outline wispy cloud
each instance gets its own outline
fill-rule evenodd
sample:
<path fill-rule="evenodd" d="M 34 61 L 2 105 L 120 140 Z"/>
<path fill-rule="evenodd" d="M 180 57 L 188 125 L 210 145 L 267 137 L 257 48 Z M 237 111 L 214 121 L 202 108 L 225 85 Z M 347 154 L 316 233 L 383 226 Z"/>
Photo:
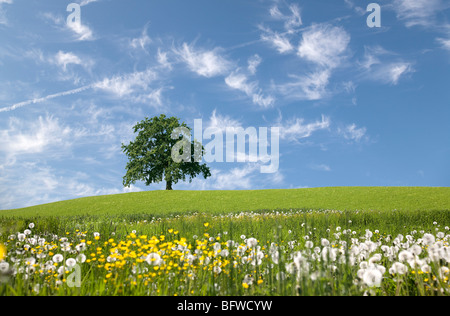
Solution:
<path fill-rule="evenodd" d="M 329 172 L 331 171 L 331 167 L 329 165 L 323 164 L 312 164 L 311 163 L 310 168 L 317 171 L 322 171 Z"/>
<path fill-rule="evenodd" d="M 43 18 L 52 22 L 60 29 L 64 30 L 68 30 L 73 33 L 77 41 L 90 41 L 95 39 L 93 32 L 89 26 L 85 24 L 83 24 L 83 20 L 70 20 L 68 17 L 67 19 L 63 16 L 59 14 L 54 14 L 51 12 L 46 12 L 42 14 Z"/>
<path fill-rule="evenodd" d="M 300 57 L 324 67 L 330 69 L 338 67 L 345 56 L 345 53 L 350 42 L 350 36 L 342 27 L 338 27 L 327 24 L 318 24 L 313 26 L 302 34 L 302 39 L 298 49 L 298 54 Z"/>
<path fill-rule="evenodd" d="M 70 143 L 70 139 L 73 134 L 72 129 L 60 123 L 58 119 L 50 115 L 45 117 L 39 117 L 37 121 L 33 122 L 26 122 L 23 120 L 10 117 L 8 127 L 0 131 L 0 154 L 8 161 L 15 160 L 18 155 L 35 154 L 42 153 L 48 150 L 50 146 L 61 148 L 67 147 Z"/>
<path fill-rule="evenodd" d="M 93 64 L 92 63 L 91 61 L 85 61 L 81 60 L 81 58 L 73 53 L 69 52 L 67 52 L 59 51 L 50 61 L 56 64 L 61 67 L 65 71 L 67 71 L 67 66 L 72 64 L 75 65 L 80 65 L 84 67 L 88 67 Z"/>
<path fill-rule="evenodd" d="M 302 75 L 294 74 L 289 75 L 293 80 L 276 85 L 277 91 L 287 98 L 291 99 L 306 100 L 319 100 L 328 96 L 329 92 L 327 88 L 334 70 L 339 67 L 347 57 L 348 46 L 350 42 L 350 35 L 342 27 L 338 27 L 327 24 L 318 24 L 312 26 L 303 32 L 301 40 L 297 50 L 297 55 L 300 59 L 309 63 L 313 70 L 309 71 Z"/>
<path fill-rule="evenodd" d="M 232 63 L 220 54 L 221 49 L 217 48 L 210 50 L 199 49 L 194 47 L 194 45 L 190 45 L 186 43 L 183 43 L 182 47 L 173 50 L 175 54 L 179 57 L 181 61 L 185 63 L 191 71 L 201 76 L 209 78 L 213 77 L 227 73 Z"/>
<path fill-rule="evenodd" d="M 295 28 L 301 26 L 302 24 L 301 11 L 298 5 L 296 4 L 289 4 L 287 10 L 290 12 L 287 14 L 282 13 L 280 9 L 277 5 L 272 6 L 269 12 L 272 18 L 279 20 L 284 21 L 284 29 L 289 33 L 293 32 Z"/>
<path fill-rule="evenodd" d="M 294 48 L 286 34 L 279 33 L 271 30 L 272 29 L 266 28 L 265 28 L 261 26 L 260 29 L 264 32 L 261 36 L 261 40 L 268 43 L 273 47 L 281 54 L 292 52 Z"/>
<path fill-rule="evenodd" d="M 3 5 L 6 4 L 11 4 L 14 2 L 11 0 L 0 0 L 0 25 L 4 25 L 7 26 L 8 24 L 8 20 L 6 16 L 6 14 L 3 8 Z"/>
<path fill-rule="evenodd" d="M 438 12 L 446 8 L 448 8 L 449 4 L 445 4 L 442 0 L 393 0 L 393 7 L 396 13 L 398 19 L 404 22 L 407 27 L 418 26 L 430 26 L 436 23 L 435 19 Z"/>
<path fill-rule="evenodd" d="M 138 71 L 131 73 L 123 75 L 117 75 L 110 78 L 106 78 L 94 84 L 93 87 L 110 93 L 116 96 L 121 98 L 129 95 L 137 91 L 143 90 L 147 90 L 152 82 L 157 79 L 157 73 L 150 69 L 143 71 Z"/>
<path fill-rule="evenodd" d="M 215 108 L 210 117 L 208 125 L 205 127 L 207 128 L 215 130 L 221 133 L 225 133 L 227 129 L 227 128 L 232 130 L 235 129 L 242 128 L 242 122 L 238 120 L 231 118 L 230 116 L 218 114 L 216 109 Z"/>
<path fill-rule="evenodd" d="M 254 55 L 248 59 L 248 70 L 250 73 L 250 74 L 254 75 L 257 71 L 258 66 L 262 63 L 262 58 L 257 54 Z"/>
<path fill-rule="evenodd" d="M 146 48 L 150 43 L 151 45 L 152 41 L 150 37 L 148 35 L 148 25 L 146 25 L 140 37 L 131 39 L 129 44 L 131 48 L 136 49 L 141 49 L 147 52 Z"/>
<path fill-rule="evenodd" d="M 367 138 L 366 133 L 367 133 L 367 129 L 365 127 L 359 128 L 354 124 L 350 124 L 352 125 L 348 125 L 343 128 L 338 128 L 338 134 L 345 138 L 347 140 L 355 142 L 359 142 L 362 140 Z"/>
<path fill-rule="evenodd" d="M 290 141 L 297 142 L 302 139 L 310 137 L 315 132 L 321 130 L 327 130 L 331 124 L 331 120 L 327 117 L 323 115 L 321 119 L 314 122 L 308 123 L 305 124 L 305 119 L 301 118 L 294 118 L 289 120 L 282 124 L 277 124 L 281 126 L 280 135 L 281 139 L 285 139 Z"/>
<path fill-rule="evenodd" d="M 329 93 L 327 89 L 331 75 L 331 71 L 327 69 L 322 70 L 318 70 L 301 76 L 297 75 L 290 75 L 290 77 L 294 79 L 288 82 L 276 85 L 276 89 L 287 99 L 304 100 L 319 100 L 325 98 Z"/>
<path fill-rule="evenodd" d="M 264 95 L 262 89 L 258 87 L 258 82 L 256 81 L 249 82 L 249 80 L 246 74 L 241 73 L 239 69 L 230 74 L 225 78 L 225 82 L 228 87 L 244 92 L 248 97 L 252 98 L 253 103 L 260 106 L 265 108 L 269 107 L 273 105 L 275 101 L 274 97 L 270 95 Z"/>
<path fill-rule="evenodd" d="M 379 46 L 375 46 L 373 47 L 365 47 L 365 51 L 364 58 L 359 63 L 361 69 L 362 69 L 365 79 L 369 80 L 373 80 L 388 84 L 396 85 L 399 83 L 400 79 L 414 72 L 413 63 L 405 61 L 399 58 L 395 54 L 388 51 Z"/>

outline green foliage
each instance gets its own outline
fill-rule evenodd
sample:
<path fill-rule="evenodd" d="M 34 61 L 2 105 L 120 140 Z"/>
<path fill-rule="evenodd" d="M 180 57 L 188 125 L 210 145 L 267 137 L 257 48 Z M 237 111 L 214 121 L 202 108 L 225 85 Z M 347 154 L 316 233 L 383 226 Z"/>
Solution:
<path fill-rule="evenodd" d="M 167 190 L 172 190 L 172 185 L 181 180 L 185 181 L 188 176 L 190 183 L 197 175 L 202 174 L 205 179 L 211 175 L 209 168 L 204 164 L 200 164 L 194 156 L 199 143 L 194 141 L 191 144 L 190 162 L 181 161 L 177 162 L 172 158 L 173 148 L 181 141 L 185 140 L 185 135 L 177 135 L 181 137 L 173 140 L 172 135 L 176 129 L 181 127 L 187 130 L 191 130 L 184 122 L 179 124 L 179 119 L 174 117 L 167 118 L 163 113 L 160 117 L 146 118 L 134 126 L 134 133 L 138 133 L 134 141 L 130 142 L 128 145 L 122 144 L 122 150 L 127 156 L 129 160 L 126 167 L 126 174 L 123 179 L 124 186 L 128 187 L 138 181 L 144 181 L 147 186 L 153 183 L 158 183 L 165 181 Z M 182 147 L 179 154 L 183 154 Z M 203 147 L 200 152 L 203 156 Z"/>

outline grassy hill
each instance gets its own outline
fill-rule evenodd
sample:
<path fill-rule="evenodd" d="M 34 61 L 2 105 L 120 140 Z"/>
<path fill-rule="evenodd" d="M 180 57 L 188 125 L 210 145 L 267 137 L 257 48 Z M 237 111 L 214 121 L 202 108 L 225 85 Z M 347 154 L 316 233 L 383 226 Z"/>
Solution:
<path fill-rule="evenodd" d="M 322 188 L 248 191 L 153 191 L 104 196 L 89 197 L 13 210 L 0 211 L 0 217 L 18 216 L 23 217 L 48 216 L 99 215 L 144 214 L 162 215 L 195 211 L 213 213 L 226 213 L 240 211 L 286 209 L 325 209 L 348 210 L 409 210 L 413 211 L 422 210 L 450 210 L 450 188 L 426 187 L 330 187 Z"/>

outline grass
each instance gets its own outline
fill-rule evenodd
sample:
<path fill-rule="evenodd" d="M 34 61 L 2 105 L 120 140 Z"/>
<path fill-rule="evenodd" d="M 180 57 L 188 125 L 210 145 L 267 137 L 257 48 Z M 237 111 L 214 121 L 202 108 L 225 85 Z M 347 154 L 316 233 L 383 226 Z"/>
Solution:
<path fill-rule="evenodd" d="M 421 296 L 450 295 L 450 188 L 411 187 L 337 187 L 308 189 L 249 191 L 155 191 L 85 198 L 13 210 L 0 211 L 0 296 L 56 295 L 61 296 L 175 296 L 354 296 L 367 295 L 390 296 Z M 79 271 L 72 269 L 75 261 Z"/>
<path fill-rule="evenodd" d="M 216 214 L 244 211 L 292 209 L 332 209 L 344 211 L 349 210 L 404 210 L 408 211 L 433 210 L 450 210 L 450 187 L 330 187 L 328 188 L 317 188 L 282 190 L 234 191 L 153 191 L 105 196 L 89 197 L 13 210 L 0 211 L 0 217 L 72 216 L 89 215 L 120 215 L 145 214 L 162 216 L 172 214 L 179 214 L 195 211 Z"/>

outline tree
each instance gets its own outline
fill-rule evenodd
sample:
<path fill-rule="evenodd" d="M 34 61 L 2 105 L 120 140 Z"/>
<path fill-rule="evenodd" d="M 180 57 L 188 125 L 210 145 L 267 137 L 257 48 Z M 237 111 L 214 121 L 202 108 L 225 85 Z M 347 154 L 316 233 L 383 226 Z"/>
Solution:
<path fill-rule="evenodd" d="M 204 149 L 199 142 L 190 140 L 190 129 L 184 122 L 180 124 L 178 118 L 174 117 L 168 118 L 163 114 L 158 117 L 146 118 L 134 126 L 134 134 L 138 133 L 135 140 L 126 145 L 122 144 L 122 150 L 127 156 L 129 160 L 126 166 L 126 174 L 123 178 L 123 183 L 125 187 L 129 187 L 137 181 L 145 181 L 147 186 L 154 183 L 166 182 L 166 190 L 172 190 L 172 185 L 177 183 L 180 180 L 186 181 L 187 176 L 190 182 L 201 173 L 205 179 L 211 176 L 210 170 L 206 165 L 200 163 L 201 159 L 198 159 L 198 153 L 203 157 Z M 184 159 L 173 159 L 178 157 L 184 157 Z M 197 157 L 193 155 L 197 152 Z"/>

